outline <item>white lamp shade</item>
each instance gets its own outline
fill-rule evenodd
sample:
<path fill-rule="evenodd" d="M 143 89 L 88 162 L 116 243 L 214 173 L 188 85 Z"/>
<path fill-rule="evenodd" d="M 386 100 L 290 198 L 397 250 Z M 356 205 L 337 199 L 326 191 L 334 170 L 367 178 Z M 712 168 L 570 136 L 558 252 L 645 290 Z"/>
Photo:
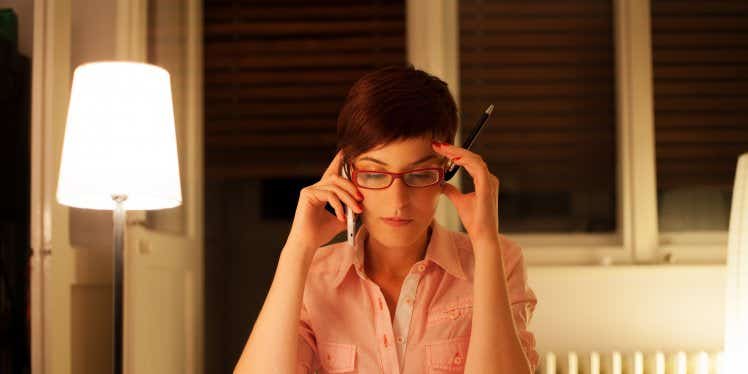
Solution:
<path fill-rule="evenodd" d="M 145 210 L 171 208 L 181 204 L 182 199 L 172 98 L 169 73 L 164 69 L 154 65 L 131 62 L 98 62 L 80 65 L 74 73 L 63 146 L 57 192 L 57 200 L 64 205 L 82 208 L 112 210 L 115 206 L 112 195 L 127 195 L 124 206 L 127 210 Z"/>
<path fill-rule="evenodd" d="M 748 373 L 748 152 L 739 156 L 736 172 L 729 225 L 726 288 L 726 309 L 724 351 L 724 373 L 731 374 L 741 374 Z"/>

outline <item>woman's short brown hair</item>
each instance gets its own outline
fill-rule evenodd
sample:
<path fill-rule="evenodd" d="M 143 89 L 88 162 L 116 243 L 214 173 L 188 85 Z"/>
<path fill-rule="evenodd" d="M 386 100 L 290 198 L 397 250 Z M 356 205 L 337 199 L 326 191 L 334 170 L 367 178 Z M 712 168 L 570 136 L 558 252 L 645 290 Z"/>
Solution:
<path fill-rule="evenodd" d="M 359 155 L 377 146 L 400 140 L 430 135 L 434 140 L 453 143 L 458 125 L 458 116 L 456 104 L 445 82 L 408 64 L 404 66 L 388 66 L 366 74 L 353 84 L 342 106 L 337 119 L 337 127 L 338 149 L 342 149 L 345 156 L 345 162 L 349 162 Z"/>

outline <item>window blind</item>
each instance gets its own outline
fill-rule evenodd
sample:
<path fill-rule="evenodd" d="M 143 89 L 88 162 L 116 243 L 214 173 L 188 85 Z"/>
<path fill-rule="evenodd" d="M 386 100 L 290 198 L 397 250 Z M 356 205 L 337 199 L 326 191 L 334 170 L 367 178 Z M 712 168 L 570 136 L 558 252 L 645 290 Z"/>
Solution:
<path fill-rule="evenodd" d="M 242 1 L 206 1 L 204 9 L 205 63 L 205 132 L 206 177 L 213 179 L 223 179 L 304 176 L 318 176 L 334 156 L 337 114 L 350 86 L 365 73 L 385 65 L 405 63 L 405 5 L 403 0 L 333 1 Z"/>
<path fill-rule="evenodd" d="M 742 0 L 698 1 L 672 1 L 652 0 L 652 31 L 657 182 L 659 190 L 699 186 L 714 186 L 732 190 L 738 154 L 748 152 L 748 3 Z"/>
<path fill-rule="evenodd" d="M 470 132 L 480 114 L 492 102 L 496 107 L 474 150 L 482 155 L 492 171 L 501 180 L 500 211 L 503 231 L 609 231 L 615 229 L 615 189 L 616 171 L 614 53 L 612 3 L 608 1 L 563 0 L 559 1 L 510 1 L 460 0 L 460 86 L 463 135 Z M 465 178 L 466 190 L 472 189 L 472 179 Z"/>

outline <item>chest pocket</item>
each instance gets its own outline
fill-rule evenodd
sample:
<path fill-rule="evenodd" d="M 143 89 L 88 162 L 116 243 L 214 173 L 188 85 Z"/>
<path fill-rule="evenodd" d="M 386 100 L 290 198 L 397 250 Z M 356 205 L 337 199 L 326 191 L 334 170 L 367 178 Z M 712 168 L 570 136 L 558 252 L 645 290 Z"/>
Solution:
<path fill-rule="evenodd" d="M 343 373 L 352 372 L 355 368 L 356 345 L 348 344 L 325 342 L 320 342 L 318 345 L 321 364 L 325 371 L 331 373 Z"/>
<path fill-rule="evenodd" d="M 464 336 L 455 338 L 433 342 L 426 345 L 426 366 L 429 373 L 457 372 L 462 373 L 464 370 L 466 357 L 468 352 L 469 336 Z"/>
<path fill-rule="evenodd" d="M 467 297 L 443 306 L 433 308 L 429 311 L 427 321 L 427 326 L 429 326 L 449 321 L 455 321 L 465 319 L 469 320 L 472 316 L 473 301 L 471 297 Z"/>

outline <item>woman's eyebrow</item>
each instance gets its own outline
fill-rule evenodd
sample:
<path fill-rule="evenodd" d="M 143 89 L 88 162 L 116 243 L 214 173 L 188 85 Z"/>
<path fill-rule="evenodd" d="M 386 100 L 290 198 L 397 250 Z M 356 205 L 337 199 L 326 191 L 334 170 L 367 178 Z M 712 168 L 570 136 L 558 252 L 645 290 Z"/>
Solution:
<path fill-rule="evenodd" d="M 437 159 L 440 157 L 436 154 L 430 154 L 418 160 L 407 165 L 405 166 L 411 166 L 419 164 L 428 161 L 432 159 Z M 370 161 L 385 166 L 389 166 L 388 164 L 380 160 L 375 159 L 367 156 L 368 157 L 363 157 L 358 160 L 359 161 Z"/>

